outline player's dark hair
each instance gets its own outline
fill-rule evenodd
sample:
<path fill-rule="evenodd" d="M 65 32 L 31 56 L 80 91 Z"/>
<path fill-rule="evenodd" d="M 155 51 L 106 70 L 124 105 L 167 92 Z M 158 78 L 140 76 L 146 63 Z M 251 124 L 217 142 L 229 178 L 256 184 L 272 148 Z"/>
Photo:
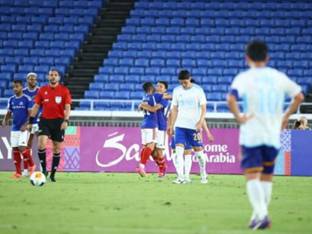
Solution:
<path fill-rule="evenodd" d="M 23 86 L 23 84 L 22 80 L 13 80 L 13 83 L 16 84 L 21 84 L 19 85 Z"/>
<path fill-rule="evenodd" d="M 268 52 L 268 48 L 267 44 L 263 41 L 259 40 L 253 40 L 247 45 L 246 50 L 246 54 L 252 61 L 257 62 L 262 62 L 266 60 L 267 58 Z"/>
<path fill-rule="evenodd" d="M 60 78 L 62 78 L 63 77 L 61 72 L 56 68 L 52 67 L 51 69 L 50 67 L 49 73 L 54 71 L 58 73 Z"/>
<path fill-rule="evenodd" d="M 143 89 L 146 93 L 150 91 L 150 89 L 154 89 L 152 88 L 154 87 L 152 82 L 145 82 L 142 87 Z"/>
<path fill-rule="evenodd" d="M 191 75 L 189 71 L 187 70 L 181 70 L 178 77 L 179 80 L 186 80 L 191 78 Z"/>
<path fill-rule="evenodd" d="M 191 79 L 191 83 L 196 84 L 197 83 L 192 77 Z"/>
<path fill-rule="evenodd" d="M 294 129 L 299 129 L 300 125 L 301 125 L 301 121 L 300 120 L 296 120 L 294 124 Z"/>
<path fill-rule="evenodd" d="M 166 90 L 168 89 L 168 82 L 164 81 L 159 81 L 157 82 L 164 85 Z"/>

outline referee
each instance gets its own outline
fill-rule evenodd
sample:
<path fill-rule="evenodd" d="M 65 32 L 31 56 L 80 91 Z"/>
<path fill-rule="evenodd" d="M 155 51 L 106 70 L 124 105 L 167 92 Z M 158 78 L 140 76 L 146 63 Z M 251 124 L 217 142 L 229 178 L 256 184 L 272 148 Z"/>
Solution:
<path fill-rule="evenodd" d="M 48 177 L 48 173 L 46 167 L 46 147 L 49 137 L 53 142 L 53 157 L 51 169 L 50 179 L 52 182 L 56 182 L 55 178 L 55 174 L 60 161 L 61 144 L 64 140 L 65 130 L 68 127 L 71 108 L 71 96 L 69 90 L 64 86 L 60 84 L 60 72 L 54 68 L 49 71 L 48 78 L 49 84 L 40 88 L 35 98 L 31 114 L 29 120 L 29 129 L 35 121 L 35 117 L 41 107 L 42 108 L 42 112 L 39 123 L 38 150 L 38 154 L 42 170 L 42 172 Z"/>

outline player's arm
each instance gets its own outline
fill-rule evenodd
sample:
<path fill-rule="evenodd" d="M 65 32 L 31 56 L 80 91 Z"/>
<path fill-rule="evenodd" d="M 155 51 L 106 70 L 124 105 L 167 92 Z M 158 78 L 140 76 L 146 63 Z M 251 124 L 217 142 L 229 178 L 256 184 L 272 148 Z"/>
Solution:
<path fill-rule="evenodd" d="M 163 107 L 161 104 L 156 104 L 156 106 L 151 106 L 147 103 L 146 102 L 142 102 L 139 106 L 139 108 L 150 112 L 155 112 Z"/>
<path fill-rule="evenodd" d="M 291 114 L 292 114 L 297 111 L 298 108 L 300 104 L 304 99 L 304 97 L 302 93 L 300 92 L 294 97 L 290 105 L 287 110 L 284 114 L 282 124 L 282 129 L 285 129 L 287 127 L 289 118 Z"/>
<path fill-rule="evenodd" d="M 3 127 L 7 125 L 8 125 L 9 121 L 11 117 L 12 116 L 11 111 L 8 110 L 5 115 L 2 121 L 2 125 Z"/>
<path fill-rule="evenodd" d="M 173 105 L 169 116 L 168 119 L 168 135 L 171 136 L 173 135 L 173 128 L 175 124 L 177 118 L 178 112 L 178 107 L 175 105 Z"/>
<path fill-rule="evenodd" d="M 166 93 L 163 94 L 163 99 L 170 100 L 172 100 L 172 96 L 170 94 Z"/>
<path fill-rule="evenodd" d="M 71 110 L 71 104 L 65 104 L 64 115 L 64 121 L 61 126 L 61 130 L 65 130 L 68 126 L 69 125 L 69 121 Z"/>
<path fill-rule="evenodd" d="M 241 115 L 240 112 L 236 96 L 238 96 L 231 93 L 227 95 L 227 101 L 230 112 L 234 115 L 234 117 L 237 122 L 237 123 L 242 124 L 246 123 L 247 121 L 253 117 L 252 115 L 246 116 L 248 115 Z"/>
<path fill-rule="evenodd" d="M 29 119 L 29 123 L 31 124 L 35 121 L 35 117 L 39 111 L 40 106 L 36 103 L 35 103 L 30 111 Z"/>
<path fill-rule="evenodd" d="M 210 131 L 209 129 L 206 121 L 204 121 L 203 124 L 203 128 L 206 134 L 209 141 L 212 142 L 214 141 L 214 137 Z"/>
<path fill-rule="evenodd" d="M 203 125 L 205 121 L 206 109 L 206 104 L 207 103 L 201 105 L 201 112 L 199 121 L 196 123 L 196 129 L 199 130 L 203 128 Z"/>

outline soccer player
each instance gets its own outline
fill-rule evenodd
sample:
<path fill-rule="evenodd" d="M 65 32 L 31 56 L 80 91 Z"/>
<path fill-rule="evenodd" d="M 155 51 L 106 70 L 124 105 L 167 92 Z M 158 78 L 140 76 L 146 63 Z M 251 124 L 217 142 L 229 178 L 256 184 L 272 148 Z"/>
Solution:
<path fill-rule="evenodd" d="M 166 142 L 167 138 L 167 118 L 169 111 L 170 107 L 168 99 L 170 98 L 170 96 L 166 94 L 168 87 L 168 83 L 165 81 L 158 81 L 157 84 L 156 88 L 156 92 L 153 94 L 157 105 L 158 104 L 159 104 L 163 107 L 159 109 L 158 108 L 157 106 L 153 107 L 144 102 L 141 104 L 141 108 L 147 110 L 147 111 L 151 111 L 155 110 L 155 108 L 159 110 L 156 111 L 157 119 L 157 125 L 158 129 L 157 134 L 157 139 L 155 147 L 155 149 L 152 153 L 152 155 L 155 161 L 159 168 L 159 174 L 158 172 L 159 177 L 164 177 L 166 172 L 166 161 L 163 152 L 165 149 Z"/>
<path fill-rule="evenodd" d="M 185 183 L 184 166 L 184 147 L 189 144 L 193 149 L 201 167 L 206 168 L 206 156 L 203 151 L 203 147 L 200 130 L 203 126 L 203 122 L 205 121 L 206 107 L 206 98 L 203 89 L 199 86 L 191 82 L 191 74 L 186 70 L 182 70 L 179 74 L 178 78 L 181 85 L 174 89 L 173 95 L 170 125 L 168 127 L 168 133 L 171 137 L 175 131 L 175 133 L 177 173 L 178 178 L 172 182 L 179 184 Z M 202 176 L 201 181 L 203 183 L 207 183 L 207 178 Z"/>
<path fill-rule="evenodd" d="M 39 88 L 37 85 L 37 74 L 32 72 L 31 72 L 26 75 L 27 84 L 27 88 L 26 86 L 23 90 L 23 93 L 31 98 L 33 103 L 35 96 L 36 96 L 39 89 Z M 39 128 L 38 124 L 39 116 L 38 118 L 39 112 L 36 117 L 36 119 L 33 125 L 32 124 L 32 129 L 30 130 L 30 134 L 28 139 L 28 143 L 26 149 L 25 149 L 28 154 L 31 154 L 32 143 L 33 141 L 34 135 L 38 133 Z M 23 176 L 27 176 L 29 175 L 28 166 L 28 161 L 24 159 L 23 158 L 24 170 L 22 173 Z"/>
<path fill-rule="evenodd" d="M 247 181 L 247 194 L 253 210 L 253 214 L 248 228 L 255 229 L 265 229 L 271 226 L 271 222 L 268 216 L 268 209 L 271 198 L 272 190 L 272 179 L 274 168 L 274 163 L 280 147 L 280 136 L 281 128 L 286 127 L 290 115 L 296 111 L 303 98 L 300 87 L 283 73 L 273 68 L 267 66 L 269 58 L 267 45 L 261 41 L 251 41 L 246 48 L 246 59 L 250 68 L 246 71 L 241 73 L 236 76 L 231 86 L 231 90 L 227 98 L 229 108 L 236 120 L 240 125 L 240 141 L 242 156 L 241 164 Z M 283 115 L 283 107 L 285 96 L 293 97 L 292 102 L 286 112 Z M 240 97 L 244 104 L 243 114 L 241 115 L 237 102 Z"/>
<path fill-rule="evenodd" d="M 154 85 L 150 82 L 145 82 L 143 85 L 143 89 L 146 94 L 143 99 L 143 103 L 140 104 L 139 108 L 144 110 L 144 117 L 143 121 L 141 125 L 141 135 L 142 143 L 143 147 L 141 151 L 141 157 L 140 162 L 136 170 L 142 177 L 146 176 L 145 167 L 148 160 L 155 148 L 155 144 L 157 141 L 157 130 L 158 126 L 157 115 L 156 113 L 158 109 L 162 108 L 162 104 L 157 104 L 155 99 L 154 92 Z"/>
<path fill-rule="evenodd" d="M 71 107 L 71 96 L 69 90 L 64 86 L 60 84 L 61 77 L 59 71 L 55 69 L 50 69 L 48 77 L 49 84 L 40 88 L 35 98 L 35 103 L 32 109 L 31 115 L 29 119 L 29 129 L 36 120 L 36 116 L 41 106 L 42 112 L 39 123 L 38 150 L 38 154 L 43 174 L 48 175 L 46 168 L 46 146 L 49 138 L 53 141 L 53 157 L 51 169 L 50 180 L 56 183 L 55 176 L 60 160 L 61 145 L 64 140 L 65 130 L 68 127 Z"/>
<path fill-rule="evenodd" d="M 7 125 L 9 120 L 12 115 L 13 121 L 11 133 L 11 146 L 13 150 L 13 158 L 16 169 L 16 171 L 13 176 L 13 178 L 17 179 L 21 178 L 22 174 L 21 169 L 21 160 L 22 162 L 21 154 L 27 163 L 29 171 L 29 175 L 33 173 L 35 169 L 35 165 L 32 158 L 30 154 L 27 150 L 27 143 L 29 134 L 27 130 L 27 124 L 30 111 L 32 104 L 31 98 L 24 94 L 23 93 L 23 86 L 22 81 L 16 79 L 13 83 L 13 90 L 15 95 L 9 98 L 8 103 L 8 110 L 2 122 L 3 126 Z"/>

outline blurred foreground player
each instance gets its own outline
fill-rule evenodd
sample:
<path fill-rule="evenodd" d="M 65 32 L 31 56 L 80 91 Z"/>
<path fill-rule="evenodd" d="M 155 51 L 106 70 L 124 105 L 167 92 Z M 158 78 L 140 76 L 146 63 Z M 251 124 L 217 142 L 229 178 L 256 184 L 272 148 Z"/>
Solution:
<path fill-rule="evenodd" d="M 241 167 L 243 168 L 247 183 L 247 194 L 253 210 L 249 228 L 254 229 L 265 229 L 271 227 L 271 222 L 268 216 L 268 209 L 271 198 L 272 190 L 272 178 L 274 170 L 274 163 L 280 147 L 280 136 L 281 128 L 286 127 L 290 115 L 297 110 L 298 106 L 303 100 L 301 89 L 297 84 L 289 79 L 285 74 L 267 66 L 268 60 L 268 47 L 263 41 L 251 41 L 246 48 L 246 59 L 250 68 L 246 71 L 241 73 L 236 76 L 231 86 L 231 90 L 227 99 L 230 111 L 233 113 L 236 120 L 241 125 L 240 130 L 240 141 L 242 156 Z M 284 102 L 286 95 L 294 99 L 285 113 L 283 113 L 283 108 Z M 243 113 L 241 115 L 237 102 L 240 97 L 245 102 Z"/>
<path fill-rule="evenodd" d="M 23 93 L 31 98 L 33 104 L 35 96 L 37 95 L 39 88 L 37 85 L 37 74 L 33 72 L 29 72 L 26 77 L 27 85 L 23 90 Z M 38 113 L 35 120 L 31 130 L 30 129 L 30 134 L 29 136 L 26 150 L 30 152 L 27 153 L 31 154 L 31 150 L 34 136 L 36 135 L 34 134 L 38 134 L 39 128 L 38 123 L 39 117 L 38 117 L 40 113 L 38 111 Z M 22 173 L 23 176 L 27 176 L 29 175 L 28 166 L 28 161 L 24 159 L 23 158 L 24 170 Z"/>
<path fill-rule="evenodd" d="M 8 103 L 8 109 L 2 123 L 3 126 L 7 125 L 9 120 L 12 115 L 13 121 L 11 133 L 11 137 L 10 141 L 13 152 L 13 158 L 16 169 L 16 171 L 12 178 L 18 179 L 22 176 L 21 167 L 21 162 L 22 160 L 21 155 L 22 153 L 23 159 L 27 162 L 29 174 L 33 173 L 35 169 L 35 165 L 31 156 L 30 151 L 27 147 L 29 132 L 27 131 L 27 127 L 28 119 L 32 105 L 32 101 L 27 95 L 23 94 L 23 88 L 22 81 L 16 79 L 13 83 L 13 90 L 15 95 L 9 98 Z"/>
<path fill-rule="evenodd" d="M 29 128 L 31 128 L 35 120 L 40 107 L 42 108 L 42 112 L 39 123 L 38 152 L 39 159 L 41 164 L 42 172 L 47 176 L 48 174 L 46 168 L 46 147 L 49 137 L 53 143 L 53 155 L 50 178 L 52 182 L 55 182 L 55 176 L 60 160 L 61 144 L 64 140 L 65 130 L 68 127 L 71 107 L 71 96 L 69 90 L 64 86 L 60 84 L 60 74 L 57 69 L 52 69 L 49 71 L 48 78 L 49 84 L 40 88 L 36 97 L 35 98 L 35 103 L 33 107 L 29 121 Z"/>

